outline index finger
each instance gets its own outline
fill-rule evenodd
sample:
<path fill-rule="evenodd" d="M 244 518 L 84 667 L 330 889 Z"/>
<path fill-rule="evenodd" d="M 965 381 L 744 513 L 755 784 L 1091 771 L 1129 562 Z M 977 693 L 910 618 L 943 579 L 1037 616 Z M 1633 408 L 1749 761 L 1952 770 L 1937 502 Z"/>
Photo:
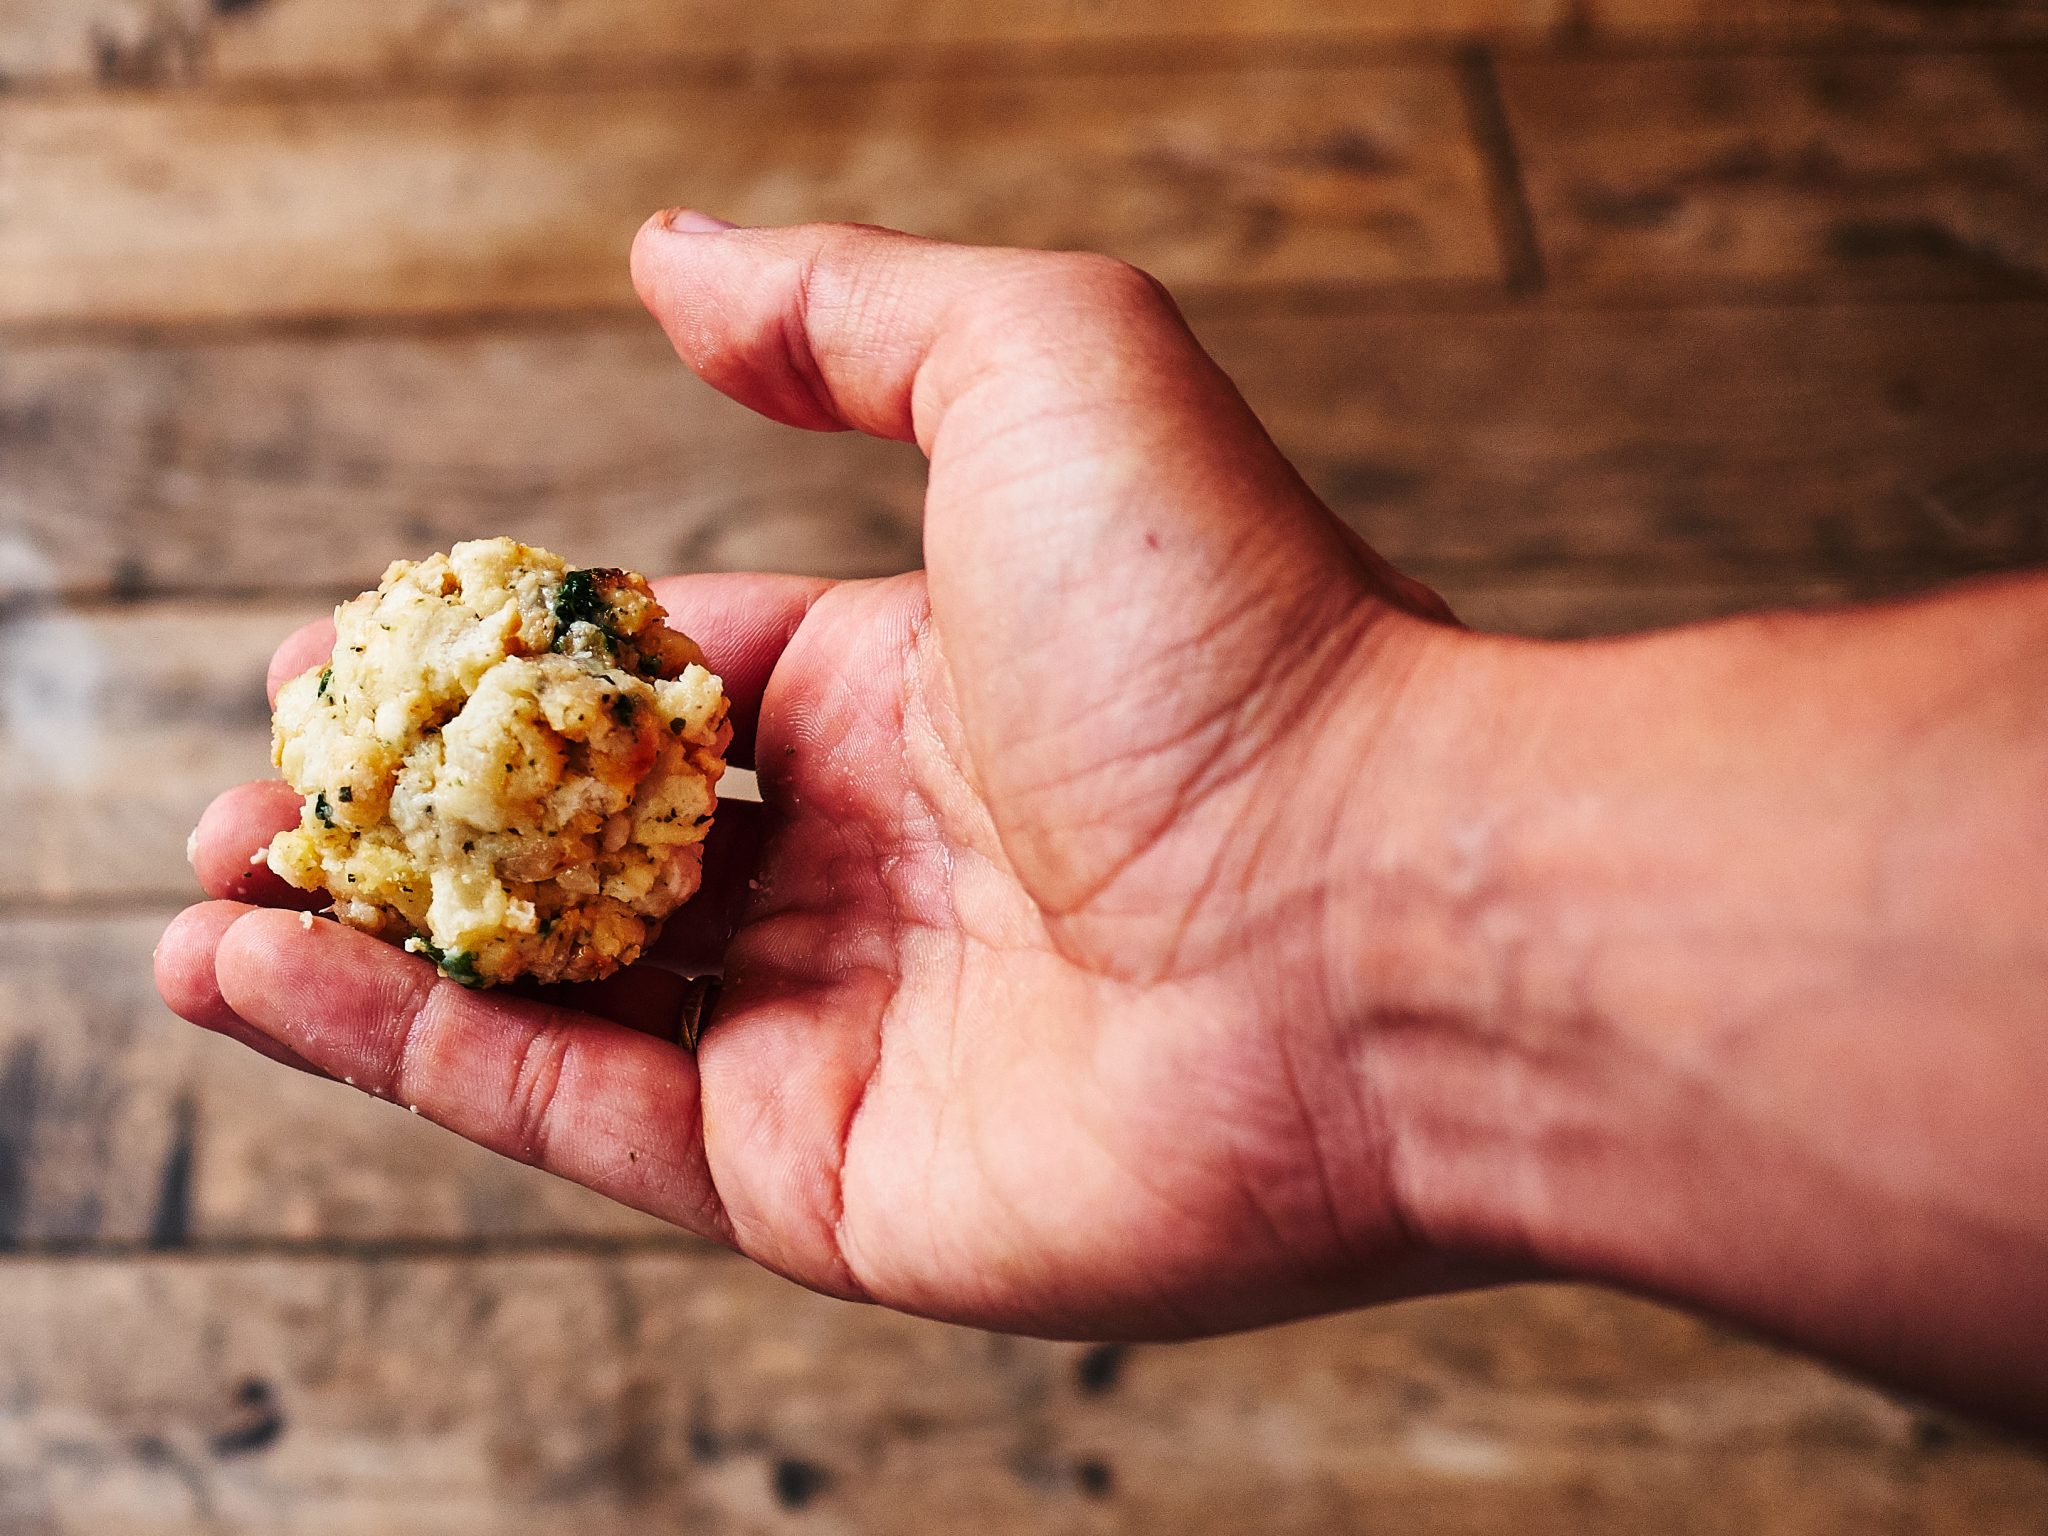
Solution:
<path fill-rule="evenodd" d="M 401 1104 L 492 1151 L 527 1162 L 716 1241 L 731 1243 L 731 1231 L 705 1160 L 698 1075 L 694 1058 L 677 1044 L 591 1014 L 499 992 L 474 993 L 437 976 L 428 962 L 334 923 L 304 924 L 289 913 L 252 909 L 213 936 L 212 963 L 220 999 L 242 1025 L 332 1078 Z"/>
<path fill-rule="evenodd" d="M 266 680 L 266 691 L 271 707 L 275 707 L 278 694 L 284 683 L 325 662 L 331 654 L 335 638 L 335 623 L 330 617 L 309 622 L 290 634 L 278 647 L 269 664 Z"/>
<path fill-rule="evenodd" d="M 737 766 L 751 766 L 761 699 L 778 660 L 813 603 L 835 583 L 823 578 L 767 573 L 705 573 L 662 578 L 652 583 L 674 626 L 690 636 L 704 652 L 707 666 L 720 677 L 730 704 L 733 736 L 727 759 Z M 268 668 L 267 691 L 273 708 L 281 685 L 327 660 L 335 640 L 334 622 L 329 618 L 308 623 L 288 636 L 275 653 Z"/>

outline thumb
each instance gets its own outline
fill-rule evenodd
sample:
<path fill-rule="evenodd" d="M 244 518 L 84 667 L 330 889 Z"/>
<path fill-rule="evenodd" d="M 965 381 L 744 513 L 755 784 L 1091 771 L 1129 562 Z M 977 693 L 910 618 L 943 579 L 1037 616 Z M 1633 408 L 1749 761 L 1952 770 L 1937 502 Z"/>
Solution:
<path fill-rule="evenodd" d="M 1186 754 L 1177 748 L 1291 662 L 1313 673 L 1317 646 L 1335 644 L 1388 604 L 1443 617 L 1433 595 L 1395 573 L 1326 510 L 1290 466 L 1156 281 L 1104 256 L 954 246 L 856 225 L 739 230 L 681 211 L 650 220 L 634 245 L 635 284 L 687 363 L 717 389 L 790 425 L 915 441 L 932 460 L 924 536 L 931 610 L 956 682 L 960 720 L 982 775 L 1011 816 L 1002 834 L 1022 866 L 1071 868 L 1071 854 L 1034 859 L 1023 844 L 1064 841 L 1082 799 L 1173 804 Z M 1131 697 L 1170 701 L 1172 708 L 1128 709 Z"/>
<path fill-rule="evenodd" d="M 1450 617 L 1435 593 L 1396 572 L 1328 513 L 1269 439 L 1234 387 L 1195 340 L 1163 286 L 1128 264 L 1097 255 L 956 246 L 867 226 L 827 225 L 747 230 L 690 210 L 671 210 L 647 221 L 631 252 L 635 287 L 688 365 L 715 388 L 771 419 L 815 431 L 851 430 L 920 444 L 940 472 L 941 435 L 998 437 L 1037 418 L 1070 464 L 1109 447 L 1124 457 L 1148 448 L 1146 474 L 1158 493 L 1189 509 L 1222 498 L 1226 513 L 1255 516 L 1266 538 L 1279 535 L 1319 556 L 1339 551 L 1374 577 L 1393 601 L 1434 619 Z"/>

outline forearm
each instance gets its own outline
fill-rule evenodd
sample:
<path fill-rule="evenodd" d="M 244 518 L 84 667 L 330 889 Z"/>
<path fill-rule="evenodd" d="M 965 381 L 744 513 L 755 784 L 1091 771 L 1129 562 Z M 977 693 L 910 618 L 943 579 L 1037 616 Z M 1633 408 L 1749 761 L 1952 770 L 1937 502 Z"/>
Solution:
<path fill-rule="evenodd" d="M 1543 648 L 1487 642 L 1431 660 L 1444 697 L 1485 699 L 1461 758 L 1443 734 L 1409 743 L 1443 788 L 1424 824 L 1360 854 L 1356 1062 L 1389 1105 L 1395 1176 L 1416 1225 L 1450 1249 L 1611 1280 L 1713 1309 L 1894 1378 L 2021 1417 L 2048 1418 L 2048 869 L 2048 581 L 2002 583 L 1899 609 L 1743 622 L 1623 642 Z"/>

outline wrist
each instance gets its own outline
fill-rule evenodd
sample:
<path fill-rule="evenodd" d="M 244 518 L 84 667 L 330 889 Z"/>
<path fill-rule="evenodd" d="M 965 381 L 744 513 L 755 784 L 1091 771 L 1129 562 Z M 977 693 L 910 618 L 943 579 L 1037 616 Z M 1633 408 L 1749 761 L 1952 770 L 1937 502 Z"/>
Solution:
<path fill-rule="evenodd" d="M 1384 1107 L 1389 1181 L 1413 1229 L 1444 1253 L 1623 1283 L 1720 1311 L 1873 1367 L 1995 1397 L 2000 1357 L 2027 1311 L 2012 1257 L 2038 1244 L 2048 1145 L 2008 1131 L 2038 1120 L 2044 1017 L 2028 983 L 2047 959 L 2048 750 L 2035 680 L 2048 668 L 2048 618 L 2037 586 L 1999 592 L 1862 614 L 1752 621 L 1625 641 L 1551 647 L 1450 634 L 1413 668 L 1398 730 L 1383 731 L 1338 837 L 1332 995 L 1341 1001 L 1348 1063 Z M 1950 1337 L 1923 1359 L 1900 1330 L 1961 1288 L 1996 1325 Z"/>

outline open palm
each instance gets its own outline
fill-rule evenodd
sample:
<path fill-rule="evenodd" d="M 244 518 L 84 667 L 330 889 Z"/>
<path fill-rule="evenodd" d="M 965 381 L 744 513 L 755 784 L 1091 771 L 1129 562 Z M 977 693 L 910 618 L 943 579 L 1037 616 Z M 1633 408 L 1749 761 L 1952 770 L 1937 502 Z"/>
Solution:
<path fill-rule="evenodd" d="M 247 859 L 298 807 L 283 785 L 242 786 L 207 813 L 194 857 L 215 900 L 180 916 L 159 952 L 160 985 L 181 1013 L 288 1061 L 402 1100 L 463 1134 L 721 1240 L 816 1288 L 984 1325 L 1083 1335 L 1191 1333 L 1275 1319 L 1428 1283 L 1428 1259 L 1407 1234 L 1332 942 L 1332 828 L 1359 815 L 1453 635 L 1433 597 L 1383 566 L 1314 501 L 1149 280 L 1101 259 L 969 250 L 847 227 L 724 232 L 688 215 L 649 226 L 635 250 L 636 279 L 688 363 L 722 391 L 790 424 L 915 439 L 931 458 L 924 572 L 872 583 L 697 575 L 660 584 L 676 622 L 700 641 L 735 700 L 736 758 L 758 766 L 765 805 L 721 810 L 704 894 L 672 922 L 671 956 L 723 960 L 725 994 L 695 1058 L 663 1035 L 677 983 L 649 965 L 595 988 L 531 999 L 463 992 L 416 959 L 350 931 L 260 908 L 293 898 Z M 317 628 L 286 643 L 273 677 L 314 664 L 330 638 Z"/>

